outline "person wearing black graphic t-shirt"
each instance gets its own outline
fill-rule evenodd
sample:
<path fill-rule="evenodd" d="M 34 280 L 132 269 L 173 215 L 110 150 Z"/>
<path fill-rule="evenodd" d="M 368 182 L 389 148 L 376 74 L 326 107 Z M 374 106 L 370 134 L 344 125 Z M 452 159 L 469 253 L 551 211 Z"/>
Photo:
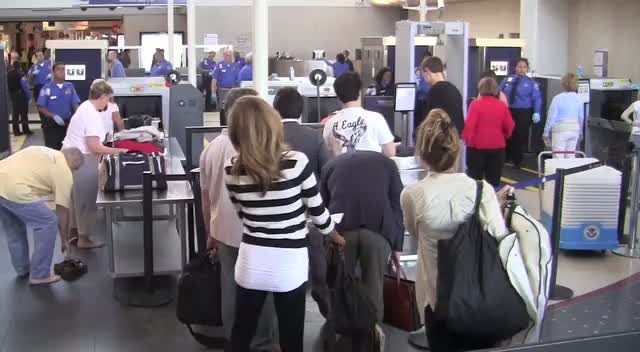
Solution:
<path fill-rule="evenodd" d="M 464 127 L 463 101 L 462 96 L 458 89 L 451 83 L 445 80 L 444 71 L 444 65 L 441 59 L 435 56 L 431 56 L 422 61 L 421 68 L 424 79 L 431 85 L 431 89 L 427 92 L 426 107 L 424 111 L 424 116 L 414 116 L 414 130 L 415 132 L 432 109 L 442 109 L 449 115 L 456 128 L 460 137 Z"/>

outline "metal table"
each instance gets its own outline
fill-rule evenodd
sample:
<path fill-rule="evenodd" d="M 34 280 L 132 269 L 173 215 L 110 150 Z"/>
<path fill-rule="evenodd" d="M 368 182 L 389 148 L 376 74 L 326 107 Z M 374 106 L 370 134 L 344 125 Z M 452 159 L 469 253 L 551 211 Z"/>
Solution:
<path fill-rule="evenodd" d="M 144 273 L 142 200 L 143 196 L 142 190 L 109 193 L 99 192 L 96 204 L 104 208 L 107 228 L 107 239 L 108 261 L 110 274 L 115 278 L 125 278 L 142 277 Z M 179 273 L 187 261 L 187 207 L 193 203 L 194 196 L 189 181 L 175 181 L 167 183 L 168 188 L 164 190 L 154 190 L 152 195 L 153 213 L 153 241 L 154 275 L 165 275 Z M 185 158 L 175 138 L 170 138 L 168 142 L 165 155 L 167 175 L 185 175 L 181 162 Z"/>

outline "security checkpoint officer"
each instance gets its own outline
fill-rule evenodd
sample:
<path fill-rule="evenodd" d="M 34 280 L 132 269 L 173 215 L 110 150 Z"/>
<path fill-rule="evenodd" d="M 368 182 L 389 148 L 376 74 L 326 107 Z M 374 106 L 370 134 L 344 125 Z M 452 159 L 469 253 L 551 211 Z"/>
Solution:
<path fill-rule="evenodd" d="M 33 92 L 35 98 L 40 97 L 40 92 L 43 86 L 50 82 L 51 78 L 51 69 L 50 62 L 46 59 L 43 51 L 37 50 L 35 55 L 37 61 L 30 69 L 28 73 L 28 78 L 33 84 L 34 89 Z M 44 117 L 40 114 L 40 118 L 44 123 Z"/>
<path fill-rule="evenodd" d="M 205 94 L 206 105 L 207 107 L 211 106 L 211 79 L 210 74 L 214 69 L 216 65 L 215 57 L 217 52 L 211 50 L 208 54 L 208 56 L 203 59 L 200 64 L 200 69 L 208 74 L 203 74 L 203 87 Z"/>
<path fill-rule="evenodd" d="M 211 84 L 211 95 L 212 103 L 218 106 L 218 110 L 224 107 L 224 101 L 226 96 L 230 89 L 236 87 L 238 74 L 237 67 L 233 61 L 233 54 L 230 50 L 224 51 L 224 60 L 216 65 L 215 68 L 210 75 L 212 79 Z M 226 120 L 221 115 L 221 124 L 225 125 Z"/>
<path fill-rule="evenodd" d="M 171 62 L 165 60 L 164 54 L 164 50 L 159 50 L 154 54 L 155 62 L 150 71 L 150 76 L 160 76 L 165 77 L 173 68 Z"/>
<path fill-rule="evenodd" d="M 66 135 L 67 128 L 71 118 L 80 103 L 80 100 L 72 83 L 65 81 L 65 65 L 62 63 L 55 63 L 52 68 L 53 74 L 53 80 L 43 87 L 37 100 L 37 105 L 40 112 L 44 117 L 43 128 L 44 137 L 46 146 L 53 149 L 60 150 L 62 146 L 62 142 Z"/>
<path fill-rule="evenodd" d="M 23 134 L 31 135 L 33 133 L 30 130 L 28 122 L 28 107 L 31 96 L 31 91 L 27 83 L 27 80 L 23 72 L 19 61 L 13 61 L 13 69 L 7 73 L 7 84 L 11 99 L 13 116 L 12 123 L 14 136 L 19 136 Z M 20 122 L 22 125 L 22 132 L 20 132 Z"/>
<path fill-rule="evenodd" d="M 529 68 L 529 61 L 525 58 L 520 58 L 517 63 L 516 70 L 516 74 L 507 77 L 500 83 L 500 89 L 508 98 L 510 110 L 515 123 L 515 128 L 511 137 L 507 144 L 507 159 L 511 159 L 516 168 L 520 168 L 523 156 L 523 150 L 528 140 L 529 128 L 532 121 L 535 125 L 540 122 L 540 114 L 542 103 L 540 89 L 536 81 L 527 76 Z"/>

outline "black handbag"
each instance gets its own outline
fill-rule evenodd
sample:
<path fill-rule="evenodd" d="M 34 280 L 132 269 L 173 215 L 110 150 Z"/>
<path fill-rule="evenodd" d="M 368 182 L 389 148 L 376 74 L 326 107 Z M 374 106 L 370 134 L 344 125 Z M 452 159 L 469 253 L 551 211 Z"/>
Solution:
<path fill-rule="evenodd" d="M 334 287 L 332 294 L 332 304 L 331 319 L 334 329 L 338 334 L 348 336 L 352 338 L 363 338 L 368 337 L 375 328 L 377 322 L 376 309 L 363 285 L 358 277 L 345 269 L 344 258 L 338 254 L 334 252 L 334 256 L 339 256 L 340 260 L 336 260 L 336 273 Z"/>
<path fill-rule="evenodd" d="M 480 221 L 479 210 L 482 194 L 483 182 L 478 180 L 474 211 L 473 215 L 459 227 L 455 235 L 450 240 L 439 240 L 438 245 L 437 301 L 433 313 L 430 306 L 426 306 L 425 321 L 430 345 L 433 351 L 456 351 L 491 347 L 525 329 L 529 323 L 529 316 L 524 302 L 512 285 L 498 253 L 498 241 L 486 231 Z"/>
<path fill-rule="evenodd" d="M 88 272 L 88 269 L 86 264 L 80 260 L 68 259 L 60 263 L 54 265 L 54 274 L 58 275 L 66 281 L 73 281 L 79 278 Z"/>
<path fill-rule="evenodd" d="M 155 176 L 152 186 L 155 189 L 159 189 L 163 190 L 167 188 L 165 159 L 161 153 L 152 153 L 130 152 L 111 155 L 106 155 L 102 160 L 100 167 L 100 181 L 101 189 L 105 192 L 113 192 L 131 190 L 141 190 L 143 187 L 143 176 L 144 172 L 149 171 Z"/>
<path fill-rule="evenodd" d="M 176 313 L 179 321 L 187 326 L 192 336 L 201 344 L 205 346 L 220 348 L 224 346 L 224 338 L 208 336 L 193 331 L 192 325 L 217 326 L 222 326 L 221 310 L 222 306 L 221 299 L 220 265 L 216 256 L 210 257 L 208 252 L 197 254 L 184 268 L 178 284 L 177 304 Z"/>

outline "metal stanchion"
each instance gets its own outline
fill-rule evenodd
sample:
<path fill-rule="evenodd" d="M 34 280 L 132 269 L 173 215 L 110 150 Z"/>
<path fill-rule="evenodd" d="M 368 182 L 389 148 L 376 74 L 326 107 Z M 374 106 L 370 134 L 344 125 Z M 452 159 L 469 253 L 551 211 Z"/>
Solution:
<path fill-rule="evenodd" d="M 615 254 L 626 257 L 633 258 L 640 258 L 640 249 L 638 245 L 637 230 L 638 232 L 638 213 L 640 209 L 639 203 L 640 199 L 640 181 L 637 173 L 640 171 L 640 148 L 635 147 L 632 153 L 631 162 L 630 182 L 631 196 L 631 201 L 629 221 L 629 230 L 630 236 L 628 245 L 620 247 L 612 251 Z M 625 211 L 625 209 L 621 209 L 620 211 Z"/>

